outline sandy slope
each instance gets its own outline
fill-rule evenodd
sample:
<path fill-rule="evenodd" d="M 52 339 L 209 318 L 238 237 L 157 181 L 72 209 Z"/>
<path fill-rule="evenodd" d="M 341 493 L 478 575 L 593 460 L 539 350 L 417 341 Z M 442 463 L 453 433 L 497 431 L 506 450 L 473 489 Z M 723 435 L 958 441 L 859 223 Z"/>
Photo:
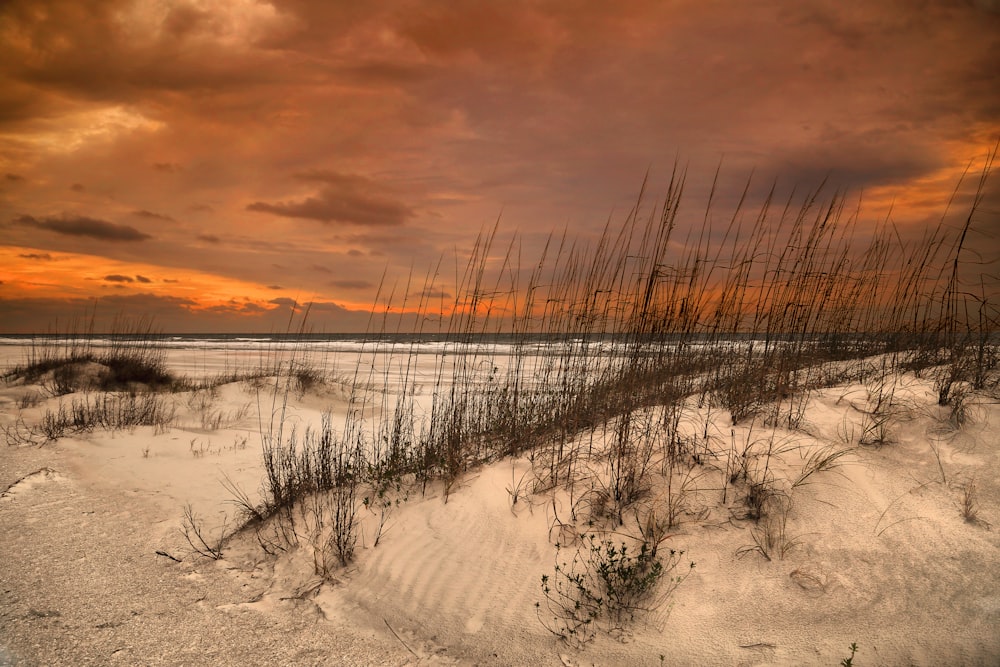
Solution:
<path fill-rule="evenodd" d="M 422 496 L 416 491 L 390 514 L 378 547 L 372 546 L 378 521 L 365 509 L 356 561 L 320 587 L 307 549 L 268 558 L 249 534 L 234 539 L 221 562 L 191 556 L 178 532 L 183 505 L 190 502 L 211 531 L 233 513 L 225 477 L 253 495 L 261 483 L 256 397 L 238 385 L 226 386 L 208 402 L 178 396 L 178 419 L 168 432 L 96 433 L 43 446 L 0 447 L 0 539 L 3 545 L 0 584 L 0 664 L 586 664 L 763 665 L 838 664 L 852 641 L 860 645 L 854 665 L 1000 665 L 1000 408 L 984 399 L 974 410 L 975 422 L 957 431 L 944 426 L 927 382 L 904 377 L 898 390 L 892 445 L 852 449 L 834 469 L 817 473 L 795 489 L 789 487 L 811 450 L 837 444 L 858 420 L 862 387 L 829 388 L 811 399 L 805 431 L 778 432 L 774 469 L 790 495 L 786 532 L 794 545 L 782 559 L 740 552 L 752 543 L 751 526 L 731 494 L 725 503 L 710 460 L 697 492 L 691 492 L 686 520 L 668 541 L 697 565 L 664 607 L 622 637 L 600 636 L 580 650 L 558 642 L 537 619 L 541 575 L 554 571 L 555 516 L 567 521 L 571 501 L 564 493 L 523 496 L 512 507 L 510 490 L 532 477 L 527 460 L 501 462 L 470 475 L 446 497 L 439 487 Z M 288 420 L 302 428 L 343 399 L 333 390 L 308 395 L 292 407 Z M 960 514 L 961 487 L 971 478 L 976 482 L 981 522 L 967 523 Z M 719 414 L 709 417 L 720 453 L 730 438 L 744 436 Z M 0 394 L 4 424 L 18 414 L 17 400 L 29 387 L 5 387 Z M 23 411 L 24 420 L 38 419 L 45 403 Z M 705 417 L 692 406 L 690 423 Z M 179 564 L 156 551 L 183 558 Z"/>

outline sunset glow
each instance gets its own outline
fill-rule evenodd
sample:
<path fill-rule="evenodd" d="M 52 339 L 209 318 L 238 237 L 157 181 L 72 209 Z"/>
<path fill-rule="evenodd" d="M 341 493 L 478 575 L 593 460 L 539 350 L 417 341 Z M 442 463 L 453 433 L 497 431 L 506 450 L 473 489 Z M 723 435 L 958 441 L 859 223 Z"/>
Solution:
<path fill-rule="evenodd" d="M 712 209 L 724 220 L 753 174 L 745 211 L 756 211 L 773 183 L 780 198 L 825 185 L 820 197 L 842 196 L 864 230 L 889 220 L 905 242 L 940 222 L 963 174 L 965 186 L 952 205 L 957 215 L 967 206 L 987 153 L 1000 137 L 1000 7 L 994 2 L 871 2 L 662 3 L 412 2 L 336 3 L 314 0 L 198 2 L 14 0 L 0 11 L 0 331 L 43 332 L 52 321 L 98 305 L 98 311 L 142 310 L 167 331 L 265 331 L 281 326 L 291 303 L 315 302 L 311 320 L 318 331 L 363 330 L 380 287 L 399 303 L 419 301 L 426 275 L 446 309 L 455 305 L 457 267 L 467 261 L 478 232 L 501 219 L 497 244 L 504 249 L 516 233 L 522 269 L 535 262 L 550 232 L 564 230 L 585 244 L 629 212 L 648 173 L 648 206 L 660 200 L 675 163 L 688 170 L 678 242 L 703 219 L 716 169 L 720 173 Z M 1000 183 L 988 182 L 976 230 L 976 250 L 987 264 L 1000 259 Z"/>
<path fill-rule="evenodd" d="M 217 307 L 234 302 L 234 298 L 243 303 L 265 304 L 274 298 L 274 290 L 265 286 L 185 269 L 170 270 L 169 278 L 163 275 L 164 267 L 147 264 L 116 261 L 97 256 L 66 253 L 49 254 L 37 249 L 13 248 L 0 248 L 0 258 L 11 267 L 5 275 L 4 282 L 24 291 L 25 294 L 44 298 L 61 298 L 68 297 L 97 299 L 115 292 L 139 292 L 176 296 L 190 301 L 192 309 Z"/>

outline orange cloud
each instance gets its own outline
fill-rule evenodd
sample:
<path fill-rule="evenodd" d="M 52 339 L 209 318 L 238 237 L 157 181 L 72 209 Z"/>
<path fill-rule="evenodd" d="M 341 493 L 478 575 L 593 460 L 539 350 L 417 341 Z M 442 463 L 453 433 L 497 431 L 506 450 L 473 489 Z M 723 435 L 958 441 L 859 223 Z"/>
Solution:
<path fill-rule="evenodd" d="M 274 298 L 274 293 L 267 286 L 197 271 L 121 261 L 90 255 L 67 253 L 45 253 L 19 247 L 1 246 L 0 251 L 0 262 L 4 267 L 1 273 L 5 295 L 40 298 L 97 298 L 108 294 L 108 290 L 125 288 L 130 291 L 181 298 L 191 303 L 191 309 L 205 309 L 227 304 L 235 297 L 264 305 Z"/>

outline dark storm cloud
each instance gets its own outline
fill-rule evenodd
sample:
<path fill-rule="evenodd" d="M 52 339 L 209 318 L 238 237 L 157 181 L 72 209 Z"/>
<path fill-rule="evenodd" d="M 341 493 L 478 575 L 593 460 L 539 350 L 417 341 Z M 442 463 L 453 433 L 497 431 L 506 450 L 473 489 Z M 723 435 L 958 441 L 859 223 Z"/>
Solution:
<path fill-rule="evenodd" d="M 402 202 L 388 197 L 381 193 L 377 185 L 365 177 L 319 170 L 295 174 L 298 180 L 324 184 L 317 195 L 298 201 L 272 203 L 256 202 L 247 205 L 248 210 L 268 213 L 291 218 L 306 218 L 328 223 L 336 222 L 366 226 L 391 226 L 400 225 L 413 216 L 413 210 Z"/>
<path fill-rule="evenodd" d="M 121 0 L 82 0 L 76 3 L 57 0 L 14 0 L 3 5 L 2 14 L 10 35 L 18 37 L 0 41 L 0 60 L 6 60 L 14 79 L 29 85 L 62 90 L 90 100 L 138 100 L 151 91 L 156 94 L 212 88 L 224 90 L 279 76 L 266 51 L 225 48 L 223 37 L 239 17 L 218 10 L 212 13 L 191 7 L 171 7 L 152 28 L 128 29 L 129 14 L 141 10 Z M 61 103 L 54 97 L 47 100 L 51 104 Z"/>
<path fill-rule="evenodd" d="M 7 80 L 4 86 L 0 86 L 0 125 L 18 126 L 31 119 L 46 109 L 45 98 L 39 94 L 35 87 L 18 82 Z M 0 3 L 0 13 L 4 5 Z M 0 49 L 3 45 L 0 40 Z"/>
<path fill-rule="evenodd" d="M 196 31 L 198 27 L 212 21 L 212 15 L 207 11 L 191 6 L 180 6 L 171 8 L 163 23 L 163 28 L 173 38 L 180 39 L 187 35 Z"/>
<path fill-rule="evenodd" d="M 865 137 L 860 140 L 851 136 L 841 136 L 824 141 L 807 149 L 777 149 L 768 159 L 758 166 L 761 174 L 781 174 L 786 182 L 807 187 L 814 187 L 825 180 L 835 188 L 852 190 L 884 185 L 901 184 L 933 171 L 938 163 L 934 156 L 915 146 L 894 144 L 875 137 Z"/>
<path fill-rule="evenodd" d="M 22 215 L 15 219 L 16 223 L 31 226 L 65 235 L 87 237 L 105 241 L 118 242 L 131 242 L 147 240 L 153 237 L 127 225 L 122 225 L 84 216 L 65 215 L 60 217 L 52 217 L 36 218 L 29 215 Z"/>
<path fill-rule="evenodd" d="M 976 7 L 987 12 L 1000 14 L 1000 0 L 971 0 L 972 4 Z"/>

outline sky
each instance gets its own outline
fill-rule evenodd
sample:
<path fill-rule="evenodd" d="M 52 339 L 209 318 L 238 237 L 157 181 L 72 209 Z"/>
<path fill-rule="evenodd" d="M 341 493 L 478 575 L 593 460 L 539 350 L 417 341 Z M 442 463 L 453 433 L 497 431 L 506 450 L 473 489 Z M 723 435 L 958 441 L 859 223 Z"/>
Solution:
<path fill-rule="evenodd" d="M 969 183 L 1000 136 L 1000 0 L 630 1 L 356 2 L 321 0 L 6 0 L 0 4 L 0 332 L 45 332 L 89 311 L 151 315 L 164 332 L 280 332 L 294 303 L 313 302 L 309 318 L 314 331 L 363 331 L 379 287 L 401 298 L 409 277 L 440 273 L 433 290 L 446 298 L 454 293 L 454 266 L 467 256 L 479 231 L 498 223 L 502 239 L 517 234 L 524 258 L 536 255 L 552 230 L 588 239 L 629 213 L 646 178 L 649 198 L 659 199 L 675 163 L 688 171 L 683 205 L 701 220 L 716 171 L 720 174 L 713 204 L 721 216 L 751 178 L 751 200 L 760 199 L 772 184 L 789 192 L 824 187 L 862 205 L 868 220 L 891 219 L 903 237 L 915 237 L 938 220 L 965 169 Z M 988 259 L 1000 248 L 1000 218 L 985 216 L 974 242 Z M 1000 209 L 997 178 L 987 187 L 986 213 Z"/>

